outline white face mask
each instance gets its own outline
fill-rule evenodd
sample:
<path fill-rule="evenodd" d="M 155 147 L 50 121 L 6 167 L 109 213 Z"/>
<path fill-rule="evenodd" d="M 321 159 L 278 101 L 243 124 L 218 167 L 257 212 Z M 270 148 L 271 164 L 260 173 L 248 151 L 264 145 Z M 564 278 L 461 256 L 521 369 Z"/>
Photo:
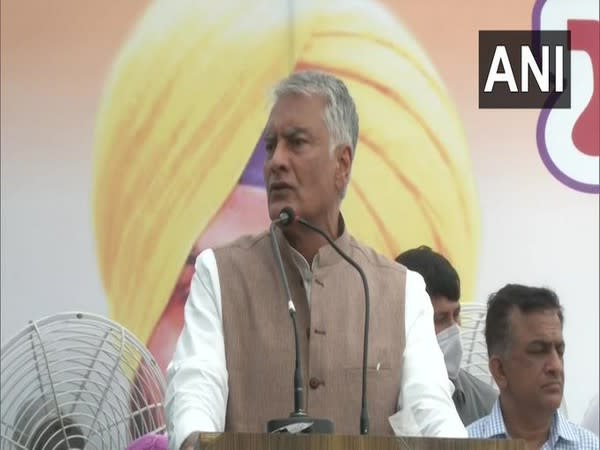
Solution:
<path fill-rule="evenodd" d="M 462 357 L 462 345 L 460 337 L 460 327 L 456 324 L 443 330 L 437 334 L 438 343 L 443 353 L 449 378 L 453 380 L 457 378 Z"/>

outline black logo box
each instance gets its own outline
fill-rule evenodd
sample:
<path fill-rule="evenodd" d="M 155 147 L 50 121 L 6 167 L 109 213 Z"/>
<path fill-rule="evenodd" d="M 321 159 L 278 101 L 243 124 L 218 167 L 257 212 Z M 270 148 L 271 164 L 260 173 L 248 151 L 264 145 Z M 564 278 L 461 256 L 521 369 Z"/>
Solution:
<path fill-rule="evenodd" d="M 570 30 L 547 30 L 541 31 L 529 30 L 503 31 L 479 30 L 479 108 L 545 109 L 549 108 L 568 109 L 571 105 L 571 51 Z M 528 92 L 521 92 L 521 46 L 528 46 L 533 54 L 539 68 L 542 69 L 542 46 L 549 46 L 550 93 L 541 91 L 533 74 L 528 70 Z M 497 46 L 505 46 L 513 75 L 519 92 L 511 92 L 507 82 L 495 82 L 491 92 L 484 92 L 485 86 Z M 563 46 L 563 92 L 555 92 L 556 82 L 555 77 L 556 57 L 555 47 Z M 508 69 L 500 64 L 497 71 L 503 73 Z"/>

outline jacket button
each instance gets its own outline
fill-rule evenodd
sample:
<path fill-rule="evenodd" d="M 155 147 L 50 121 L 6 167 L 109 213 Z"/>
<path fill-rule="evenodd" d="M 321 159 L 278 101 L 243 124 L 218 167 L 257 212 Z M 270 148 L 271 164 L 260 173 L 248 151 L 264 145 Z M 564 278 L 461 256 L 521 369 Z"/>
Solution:
<path fill-rule="evenodd" d="M 309 386 L 313 389 L 317 389 L 321 384 L 324 384 L 324 382 L 318 378 L 316 377 L 312 377 L 309 382 Z"/>

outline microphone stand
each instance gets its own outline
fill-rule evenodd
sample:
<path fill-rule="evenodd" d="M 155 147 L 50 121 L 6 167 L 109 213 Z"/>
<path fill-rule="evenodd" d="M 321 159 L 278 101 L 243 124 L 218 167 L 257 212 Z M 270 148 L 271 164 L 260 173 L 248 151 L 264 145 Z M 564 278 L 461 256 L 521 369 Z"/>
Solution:
<path fill-rule="evenodd" d="M 370 313 L 370 298 L 367 280 L 363 270 L 359 265 L 341 250 L 325 232 L 300 217 L 296 217 L 295 220 L 307 228 L 317 233 L 326 239 L 329 244 L 333 247 L 336 252 L 358 271 L 361 277 L 364 289 L 365 301 L 365 315 L 364 330 L 363 351 L 362 374 L 362 388 L 361 401 L 360 424 L 360 435 L 367 435 L 369 432 L 369 419 L 367 401 L 366 382 L 367 372 L 369 327 Z M 291 222 L 294 218 L 292 210 L 285 207 L 281 214 L 292 215 Z"/>
<path fill-rule="evenodd" d="M 293 217 L 281 213 L 279 218 L 271 223 L 270 230 L 270 235 L 273 251 L 283 284 L 287 298 L 287 303 L 288 309 L 293 326 L 295 345 L 294 395 L 294 410 L 288 418 L 276 419 L 270 420 L 267 424 L 267 433 L 310 433 L 333 434 L 334 430 L 333 422 L 327 419 L 318 419 L 309 417 L 304 410 L 304 386 L 301 365 L 299 338 L 296 317 L 296 312 L 284 267 L 278 242 L 275 233 L 275 226 L 280 223 L 285 226 L 292 222 Z"/>

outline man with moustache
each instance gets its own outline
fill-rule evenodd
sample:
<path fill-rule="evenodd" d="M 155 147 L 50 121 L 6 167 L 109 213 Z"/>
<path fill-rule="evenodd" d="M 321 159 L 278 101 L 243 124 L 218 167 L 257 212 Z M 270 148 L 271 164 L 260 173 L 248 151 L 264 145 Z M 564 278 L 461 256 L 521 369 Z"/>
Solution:
<path fill-rule="evenodd" d="M 599 448 L 598 437 L 581 427 L 568 421 L 559 411 L 563 395 L 564 379 L 564 367 L 563 312 L 557 295 L 550 289 L 509 284 L 491 296 L 488 302 L 485 335 L 489 358 L 489 368 L 500 390 L 500 394 L 489 415 L 469 425 L 467 429 L 470 437 L 495 439 L 510 438 L 525 440 L 527 449 L 559 450 L 568 449 L 586 450 Z"/>
<path fill-rule="evenodd" d="M 363 268 L 369 283 L 371 297 L 368 381 L 370 432 L 377 435 L 394 435 L 393 416 L 398 412 L 401 388 L 403 392 L 402 409 L 408 408 L 422 436 L 467 437 L 466 431 L 453 405 L 444 360 L 435 337 L 431 304 L 421 277 L 355 241 L 349 234 L 339 209 L 349 181 L 358 135 L 358 117 L 353 99 L 342 81 L 327 74 L 309 71 L 292 74 L 275 88 L 274 103 L 265 129 L 266 159 L 264 170 L 270 219 L 275 220 L 284 207 L 292 207 L 296 214 L 324 231 Z M 169 368 L 165 406 L 171 448 L 192 448 L 200 432 L 228 431 L 265 432 L 267 421 L 287 416 L 292 408 L 293 340 L 292 327 L 268 232 L 253 236 L 245 236 L 221 248 L 205 250 L 197 259 L 190 294 L 185 307 L 185 323 Z M 295 223 L 275 230 L 297 314 L 308 416 L 331 419 L 338 434 L 359 434 L 364 303 L 362 283 L 358 274 L 321 236 Z"/>

